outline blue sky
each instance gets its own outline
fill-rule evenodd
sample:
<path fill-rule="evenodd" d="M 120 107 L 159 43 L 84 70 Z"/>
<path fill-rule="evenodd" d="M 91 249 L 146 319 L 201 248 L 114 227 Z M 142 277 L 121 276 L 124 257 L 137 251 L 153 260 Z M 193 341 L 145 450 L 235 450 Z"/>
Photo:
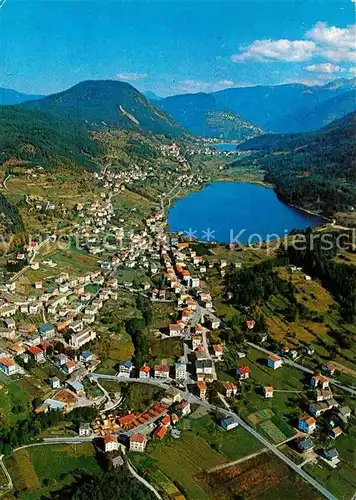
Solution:
<path fill-rule="evenodd" d="M 351 77 L 355 72 L 355 38 L 354 25 L 356 0 L 241 0 L 140 0 L 89 0 L 21 0 L 0 0 L 1 34 L 1 61 L 0 85 L 29 93 L 50 93 L 60 91 L 86 79 L 119 79 L 128 81 L 141 90 L 152 90 L 161 95 L 189 92 L 210 91 L 233 86 L 288 83 L 294 81 L 318 84 L 340 77 Z"/>

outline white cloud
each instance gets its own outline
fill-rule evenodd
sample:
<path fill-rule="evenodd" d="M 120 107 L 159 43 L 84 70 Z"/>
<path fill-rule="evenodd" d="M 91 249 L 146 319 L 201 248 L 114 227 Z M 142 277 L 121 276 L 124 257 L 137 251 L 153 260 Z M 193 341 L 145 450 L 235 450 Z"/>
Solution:
<path fill-rule="evenodd" d="M 318 22 L 313 28 L 306 33 L 306 37 L 315 41 L 318 46 L 318 55 L 329 61 L 336 62 L 345 62 L 356 61 L 355 44 L 356 46 L 356 25 L 350 25 L 345 28 L 339 28 L 335 26 L 329 26 L 323 22 Z"/>
<path fill-rule="evenodd" d="M 242 47 L 240 53 L 232 56 L 233 62 L 241 62 L 250 60 L 267 62 L 265 61 L 275 61 L 298 62 L 309 60 L 312 56 L 316 48 L 316 44 L 312 41 L 304 40 L 297 40 L 293 41 L 285 39 L 277 40 L 266 39 L 264 40 L 257 40 L 247 47 Z"/>
<path fill-rule="evenodd" d="M 131 73 L 127 72 L 129 73 L 119 73 L 115 75 L 115 78 L 119 80 L 127 81 L 131 81 L 142 80 L 146 78 L 147 78 L 148 75 L 145 73 Z"/>
<path fill-rule="evenodd" d="M 231 58 L 233 62 L 257 61 L 264 62 L 272 62 L 276 61 L 285 62 L 302 62 L 310 60 L 314 55 L 331 62 L 351 62 L 356 61 L 356 54 L 355 50 L 356 40 L 356 25 L 350 25 L 344 28 L 339 28 L 335 26 L 329 26 L 327 23 L 319 22 L 305 34 L 305 40 L 290 40 L 286 39 L 274 40 L 268 39 L 256 40 L 251 44 L 245 47 L 240 47 L 239 53 L 233 55 Z"/>
<path fill-rule="evenodd" d="M 356 62 L 356 52 L 354 51 L 349 50 L 347 49 L 341 48 L 339 49 L 325 50 L 321 50 L 319 53 L 320 56 L 328 60 L 336 63 L 345 62 Z"/>
<path fill-rule="evenodd" d="M 351 68 L 349 69 L 349 73 L 353 76 L 356 76 L 356 67 Z M 355 2 L 356 4 L 356 0 L 354 0 Z"/>
<path fill-rule="evenodd" d="M 327 23 L 322 22 L 318 22 L 313 28 L 306 33 L 306 37 L 311 39 L 317 42 L 322 45 L 327 45 L 333 47 L 342 47 L 350 49 L 355 49 L 355 25 L 350 25 L 345 28 L 339 28 L 335 26 L 328 26 Z"/>
<path fill-rule="evenodd" d="M 303 69 L 309 72 L 319 73 L 330 74 L 343 71 L 343 70 L 340 66 L 334 65 L 330 63 L 320 63 L 322 64 L 317 64 L 309 65 Z"/>
<path fill-rule="evenodd" d="M 232 87 L 234 86 L 234 82 L 230 80 L 221 80 L 214 82 L 207 82 L 195 80 L 188 79 L 184 80 L 178 82 L 177 91 L 186 93 L 209 92 L 220 90 Z"/>

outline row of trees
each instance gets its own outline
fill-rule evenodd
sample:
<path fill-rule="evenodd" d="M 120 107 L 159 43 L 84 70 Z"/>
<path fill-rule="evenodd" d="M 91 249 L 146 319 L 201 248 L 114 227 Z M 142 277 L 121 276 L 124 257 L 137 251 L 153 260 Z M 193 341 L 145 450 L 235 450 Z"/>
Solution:
<path fill-rule="evenodd" d="M 136 300 L 136 306 L 141 315 L 141 317 L 136 316 L 127 320 L 125 326 L 127 331 L 131 337 L 135 348 L 135 363 L 139 366 L 146 362 L 149 354 L 149 348 L 147 336 L 148 328 L 151 324 L 153 319 L 153 312 L 151 302 L 138 294 Z"/>

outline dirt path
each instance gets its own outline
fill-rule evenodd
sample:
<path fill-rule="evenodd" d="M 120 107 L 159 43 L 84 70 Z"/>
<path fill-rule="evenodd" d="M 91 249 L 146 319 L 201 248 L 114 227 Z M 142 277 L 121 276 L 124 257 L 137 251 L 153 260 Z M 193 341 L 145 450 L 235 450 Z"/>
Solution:
<path fill-rule="evenodd" d="M 259 455 L 268 451 L 268 449 L 267 448 L 263 448 L 257 452 L 251 454 L 241 458 L 232 462 L 226 463 L 212 468 L 206 471 L 206 473 L 210 473 L 222 470 L 229 467 L 236 465 L 245 461 L 253 458 Z"/>

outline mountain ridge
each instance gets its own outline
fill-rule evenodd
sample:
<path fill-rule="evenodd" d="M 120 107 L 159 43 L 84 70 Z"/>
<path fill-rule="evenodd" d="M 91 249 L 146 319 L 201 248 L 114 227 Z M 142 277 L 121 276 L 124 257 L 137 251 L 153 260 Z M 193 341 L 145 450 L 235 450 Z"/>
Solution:
<path fill-rule="evenodd" d="M 84 123 L 88 129 L 97 130 L 103 130 L 113 128 L 120 128 L 128 130 L 138 130 L 176 137 L 184 133 L 181 127 L 176 123 L 160 109 L 153 104 L 142 94 L 129 83 L 112 80 L 88 80 L 79 83 L 59 93 L 53 94 L 36 101 L 29 101 L 23 104 L 24 107 L 46 111 L 50 111 L 59 115 L 65 115 Z"/>
<path fill-rule="evenodd" d="M 251 124 L 258 129 L 279 133 L 305 132 L 318 129 L 334 119 L 338 118 L 356 109 L 356 99 L 351 99 L 355 92 L 356 78 L 335 80 L 322 86 L 308 86 L 302 83 L 290 83 L 278 85 L 258 85 L 246 87 L 235 87 L 208 93 L 182 94 L 165 98 L 156 104 L 173 115 L 175 119 L 196 133 L 201 130 L 206 135 L 206 123 L 202 124 L 202 116 L 198 120 L 201 102 L 200 95 L 211 96 L 215 99 L 211 100 L 213 111 L 219 110 L 226 113 L 232 113 L 245 122 Z M 219 130 L 210 129 L 211 135 L 219 136 Z M 189 120 L 193 120 L 192 124 Z"/>

